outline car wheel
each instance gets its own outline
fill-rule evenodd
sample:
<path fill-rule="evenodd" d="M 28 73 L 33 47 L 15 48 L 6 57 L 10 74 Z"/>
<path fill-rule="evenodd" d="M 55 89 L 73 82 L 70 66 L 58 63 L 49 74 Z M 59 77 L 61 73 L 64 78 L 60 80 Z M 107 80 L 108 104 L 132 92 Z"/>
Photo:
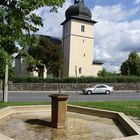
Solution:
<path fill-rule="evenodd" d="M 88 90 L 87 93 L 89 95 L 93 94 L 92 93 L 92 91 Z"/>
<path fill-rule="evenodd" d="M 108 96 L 110 93 L 110 91 L 108 90 L 105 92 Z"/>

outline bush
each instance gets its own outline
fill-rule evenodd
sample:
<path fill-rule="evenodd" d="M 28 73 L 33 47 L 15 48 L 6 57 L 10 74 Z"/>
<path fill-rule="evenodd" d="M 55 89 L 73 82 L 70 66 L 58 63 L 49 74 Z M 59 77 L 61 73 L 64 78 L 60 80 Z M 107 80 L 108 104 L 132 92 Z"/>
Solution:
<path fill-rule="evenodd" d="M 77 79 L 73 77 L 69 78 L 63 78 L 65 79 L 57 78 L 45 78 L 47 79 L 41 78 L 25 77 L 15 77 L 9 80 L 12 81 L 14 83 L 77 83 L 75 82 L 82 83 L 136 83 L 140 82 L 140 77 L 132 76 L 129 77 L 125 76 L 115 76 L 113 77 L 83 77 L 77 78 Z"/>
<path fill-rule="evenodd" d="M 30 77 L 15 77 L 9 80 L 12 81 L 14 83 L 55 83 L 56 82 L 61 83 L 61 79 L 57 78 L 49 78 L 43 79 L 45 78 Z"/>

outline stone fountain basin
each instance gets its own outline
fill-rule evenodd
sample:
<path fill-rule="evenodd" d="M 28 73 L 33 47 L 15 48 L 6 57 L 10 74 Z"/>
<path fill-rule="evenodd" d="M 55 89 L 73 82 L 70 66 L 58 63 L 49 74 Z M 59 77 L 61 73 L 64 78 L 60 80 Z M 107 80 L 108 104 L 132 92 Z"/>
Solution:
<path fill-rule="evenodd" d="M 34 106 L 19 106 L 7 107 L 3 109 L 0 110 L 0 139 L 3 140 L 22 140 L 22 138 L 28 140 L 60 140 L 58 139 L 65 140 L 69 140 L 73 139 L 77 140 L 81 139 L 96 140 L 110 140 L 108 139 L 117 140 L 139 140 L 140 138 L 140 128 L 124 114 L 123 113 L 103 110 L 96 109 L 76 106 L 68 105 L 67 110 L 67 127 L 62 129 L 58 129 L 50 127 L 51 125 L 51 106 L 49 105 L 43 105 L 39 106 L 38 105 Z"/>

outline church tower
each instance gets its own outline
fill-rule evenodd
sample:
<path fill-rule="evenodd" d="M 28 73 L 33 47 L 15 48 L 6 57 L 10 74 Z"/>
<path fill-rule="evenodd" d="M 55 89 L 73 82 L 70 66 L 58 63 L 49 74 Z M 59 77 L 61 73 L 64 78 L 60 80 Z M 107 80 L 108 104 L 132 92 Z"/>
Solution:
<path fill-rule="evenodd" d="M 93 34 L 94 30 L 94 25 L 96 22 L 91 19 L 92 17 L 91 11 L 84 5 L 84 0 L 75 0 L 73 5 L 71 6 L 67 9 L 65 14 L 66 18 L 64 22 L 60 25 L 63 25 L 63 41 L 62 48 L 64 59 L 64 67 L 62 71 L 62 76 L 65 77 L 74 77 L 79 76 L 77 77 L 84 76 L 93 76 L 95 75 L 94 71 L 93 58 L 93 48 L 94 38 Z"/>

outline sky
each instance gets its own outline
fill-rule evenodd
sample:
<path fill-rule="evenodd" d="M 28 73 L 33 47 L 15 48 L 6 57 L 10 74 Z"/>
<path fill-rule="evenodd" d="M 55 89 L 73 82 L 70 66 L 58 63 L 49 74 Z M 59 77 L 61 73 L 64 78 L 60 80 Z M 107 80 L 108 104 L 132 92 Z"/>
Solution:
<path fill-rule="evenodd" d="M 95 60 L 96 59 L 103 61 L 103 69 L 104 67 L 107 71 L 114 72 L 120 72 L 120 67 L 122 63 L 123 62 L 128 59 L 128 54 L 129 56 L 130 52 L 135 51 L 139 54 L 140 54 L 140 0 L 84 0 L 86 6 L 91 10 L 92 14 L 92 19 L 98 22 L 95 24 L 94 29 L 94 52 L 93 56 Z M 42 7 L 35 11 L 38 15 L 42 17 L 44 23 L 44 27 L 39 28 L 38 34 L 48 35 L 62 38 L 62 26 L 60 25 L 65 19 L 65 12 L 68 7 L 74 3 L 74 0 L 65 0 L 65 2 L 62 7 L 63 8 L 59 8 L 57 13 L 52 13 L 48 12 L 50 11 L 49 7 Z"/>

